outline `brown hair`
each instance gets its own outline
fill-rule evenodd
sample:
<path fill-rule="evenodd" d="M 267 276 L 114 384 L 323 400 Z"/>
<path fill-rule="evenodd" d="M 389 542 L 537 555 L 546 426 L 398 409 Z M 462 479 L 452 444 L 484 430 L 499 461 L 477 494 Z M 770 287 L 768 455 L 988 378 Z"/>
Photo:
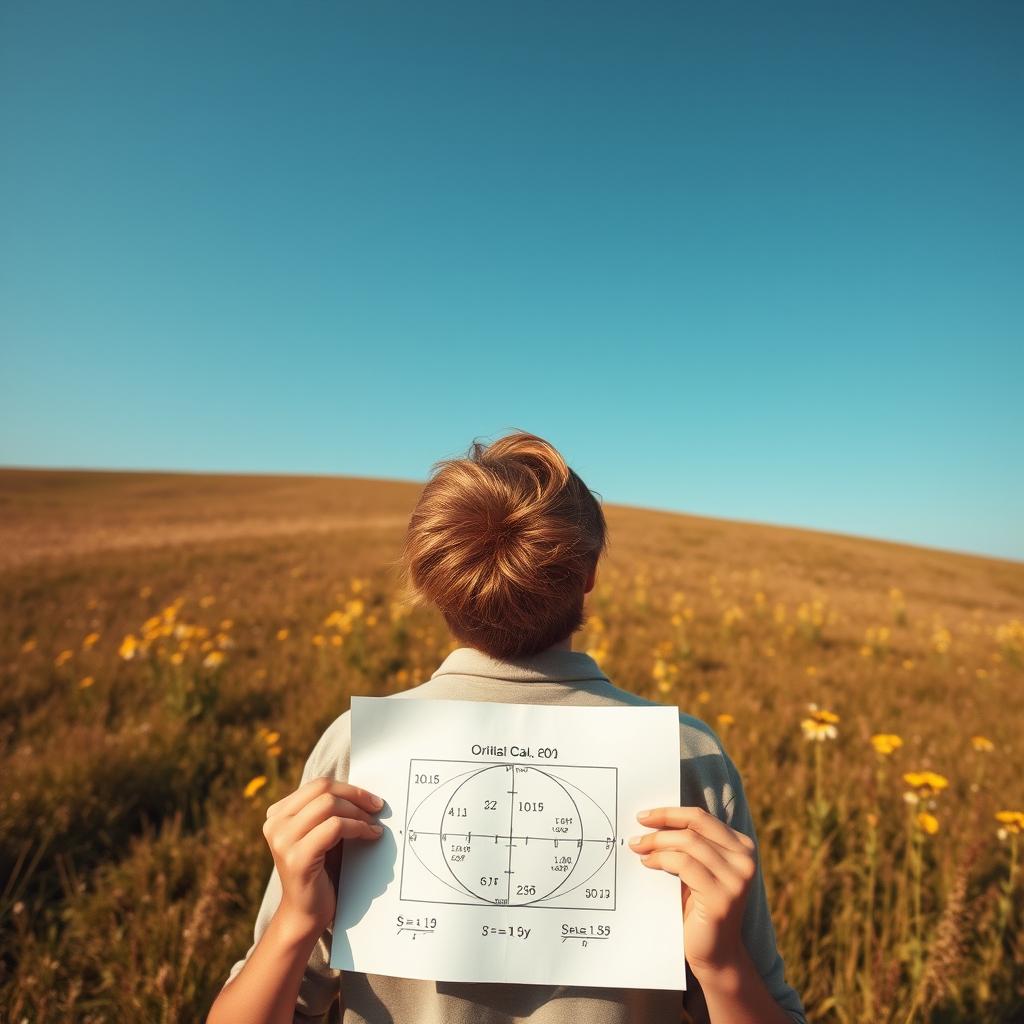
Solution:
<path fill-rule="evenodd" d="M 531 432 L 517 431 L 486 446 L 474 440 L 466 457 L 438 460 L 411 516 L 402 553 L 402 572 L 407 599 L 413 606 L 430 602 L 440 610 L 454 638 L 502 660 L 537 653 L 570 636 L 584 624 L 584 583 L 609 543 L 602 508 L 590 490 L 551 444 Z"/>

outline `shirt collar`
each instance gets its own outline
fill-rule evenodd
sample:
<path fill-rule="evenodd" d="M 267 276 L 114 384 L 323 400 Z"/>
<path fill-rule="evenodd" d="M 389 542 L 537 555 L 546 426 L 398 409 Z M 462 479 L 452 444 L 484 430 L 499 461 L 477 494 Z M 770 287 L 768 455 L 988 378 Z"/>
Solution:
<path fill-rule="evenodd" d="M 558 648 L 551 648 L 532 655 L 503 659 L 496 658 L 478 649 L 470 647 L 458 647 L 451 651 L 432 674 L 432 679 L 442 675 L 477 676 L 512 681 L 574 682 L 583 680 L 611 682 L 601 670 L 595 659 L 585 652 Z"/>

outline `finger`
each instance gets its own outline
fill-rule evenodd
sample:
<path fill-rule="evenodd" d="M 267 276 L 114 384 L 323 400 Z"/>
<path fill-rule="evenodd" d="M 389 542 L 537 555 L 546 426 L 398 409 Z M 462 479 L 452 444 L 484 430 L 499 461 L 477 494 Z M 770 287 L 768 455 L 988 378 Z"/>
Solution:
<path fill-rule="evenodd" d="M 293 848 L 301 863 L 310 863 L 318 857 L 324 855 L 341 841 L 348 839 L 360 839 L 373 840 L 379 838 L 383 830 L 381 826 L 373 826 L 358 819 L 335 817 L 323 821 L 308 832 Z"/>
<path fill-rule="evenodd" d="M 737 875 L 742 879 L 753 873 L 752 854 L 747 851 L 728 850 L 709 840 L 701 834 L 689 829 L 663 829 L 632 837 L 629 841 L 630 848 L 643 855 L 656 849 L 676 849 L 688 852 L 707 849 L 707 854 L 703 858 L 708 867 L 718 872 L 724 870 Z"/>
<path fill-rule="evenodd" d="M 695 894 L 705 900 L 713 903 L 721 900 L 721 891 L 713 875 L 706 866 L 690 854 L 674 850 L 658 850 L 641 858 L 641 863 L 650 868 L 663 870 L 676 876 Z"/>
<path fill-rule="evenodd" d="M 699 834 L 684 830 L 664 830 L 641 837 L 641 843 L 634 845 L 630 847 L 645 854 L 659 850 L 685 852 L 702 863 L 713 875 L 719 888 L 733 897 L 739 896 L 745 889 L 748 878 L 752 876 L 752 864 L 748 855 L 742 865 L 733 863 L 729 858 L 740 855 L 728 853 Z"/>
<path fill-rule="evenodd" d="M 691 828 L 726 849 L 739 850 L 752 850 L 755 844 L 748 836 L 733 829 L 705 809 L 694 806 L 684 807 L 661 807 L 639 812 L 636 818 L 647 827 Z"/>
<path fill-rule="evenodd" d="M 314 798 L 324 793 L 329 793 L 347 798 L 371 813 L 380 810 L 384 803 L 380 798 L 366 790 L 329 777 L 320 777 L 309 781 L 290 794 L 267 809 L 267 817 L 293 815 Z"/>
<path fill-rule="evenodd" d="M 280 815 L 287 816 L 295 813 L 315 797 L 327 792 L 346 798 L 357 804 L 370 813 L 374 813 L 380 810 L 383 804 L 379 797 L 362 788 L 327 777 L 320 777 L 309 781 L 287 796 L 269 806 L 266 813 L 268 818 Z"/>
<path fill-rule="evenodd" d="M 318 795 L 293 815 L 280 821 L 278 827 L 283 839 L 288 842 L 297 843 L 313 828 L 331 817 L 350 818 L 368 824 L 375 824 L 374 818 L 348 800 L 328 792 Z"/>
<path fill-rule="evenodd" d="M 661 807 L 639 812 L 636 818 L 649 827 L 664 827 L 678 829 L 692 829 L 724 848 L 736 851 L 751 850 L 754 846 L 753 841 L 745 835 L 733 829 L 720 819 L 703 808 L 695 806 Z"/>

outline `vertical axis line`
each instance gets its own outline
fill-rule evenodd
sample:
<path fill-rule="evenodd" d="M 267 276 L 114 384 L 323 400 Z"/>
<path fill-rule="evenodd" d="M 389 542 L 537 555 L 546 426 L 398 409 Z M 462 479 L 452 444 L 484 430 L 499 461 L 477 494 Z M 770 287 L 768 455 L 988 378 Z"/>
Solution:
<path fill-rule="evenodd" d="M 514 834 L 513 827 L 515 785 L 515 780 L 514 776 L 515 768 L 514 764 L 509 766 L 511 772 L 512 780 L 510 804 L 509 845 L 509 854 L 507 875 L 508 881 L 506 900 L 506 905 L 510 904 L 511 888 L 511 880 L 512 868 L 511 870 L 513 837 Z"/>

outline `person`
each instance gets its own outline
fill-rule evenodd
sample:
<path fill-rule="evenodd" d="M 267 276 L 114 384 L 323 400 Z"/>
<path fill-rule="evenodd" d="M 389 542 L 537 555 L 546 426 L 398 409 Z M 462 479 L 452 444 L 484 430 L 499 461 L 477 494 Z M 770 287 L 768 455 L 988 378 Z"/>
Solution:
<path fill-rule="evenodd" d="M 269 807 L 263 831 L 275 861 L 256 920 L 253 945 L 233 966 L 209 1013 L 207 1024 L 274 1024 L 333 1021 L 402 1024 L 506 1024 L 528 1018 L 538 1024 L 657 1022 L 689 1019 L 700 1024 L 806 1024 L 801 998 L 786 980 L 767 901 L 754 827 L 740 774 L 712 728 L 696 717 L 680 712 L 680 805 L 637 810 L 639 835 L 629 845 L 646 867 L 678 876 L 684 929 L 686 991 L 416 980 L 336 970 L 329 966 L 340 859 L 347 843 L 373 843 L 381 832 L 375 816 L 386 797 L 348 783 L 352 713 L 345 711 L 325 730 L 308 757 L 297 789 Z M 549 441 L 520 429 L 486 446 L 474 441 L 466 457 L 437 461 L 412 513 L 400 559 L 408 600 L 439 608 L 456 643 L 429 680 L 385 699 L 448 699 L 611 706 L 655 704 L 616 686 L 588 653 L 572 650 L 572 635 L 585 623 L 584 598 L 595 586 L 598 561 L 609 545 L 604 513 L 597 499 Z M 636 939 L 656 945 L 657 934 Z"/>

